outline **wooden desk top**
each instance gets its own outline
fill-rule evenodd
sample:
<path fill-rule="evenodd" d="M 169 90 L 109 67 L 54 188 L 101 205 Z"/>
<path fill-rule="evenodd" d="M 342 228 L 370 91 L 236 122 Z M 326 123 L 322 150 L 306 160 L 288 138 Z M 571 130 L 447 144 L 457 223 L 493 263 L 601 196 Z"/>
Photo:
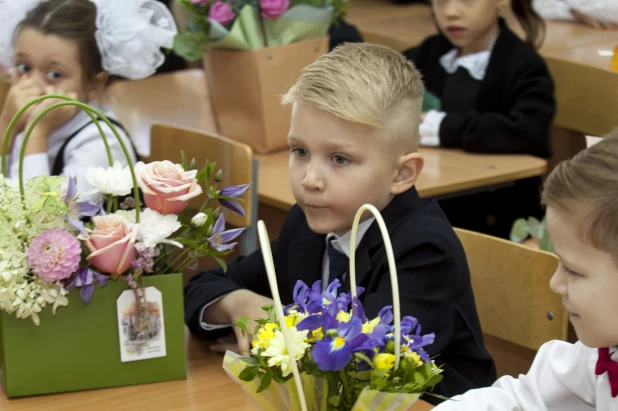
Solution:
<path fill-rule="evenodd" d="M 131 410 L 135 411 L 146 410 L 201 410 L 246 411 L 256 410 L 249 398 L 236 383 L 230 379 L 222 368 L 222 355 L 211 352 L 208 348 L 208 342 L 203 342 L 188 336 L 188 380 L 97 390 L 8 400 L 4 393 L 0 394 L 0 411 L 43 410 L 49 411 L 82 410 L 96 411 L 101 410 Z M 419 400 L 409 411 L 431 411 L 432 406 Z"/>
<path fill-rule="evenodd" d="M 558 50 L 544 53 L 544 56 L 548 59 L 557 59 L 570 62 L 581 65 L 591 66 L 606 71 L 613 72 L 611 66 L 614 55 L 614 51 L 618 46 L 618 32 L 615 32 L 615 39 L 611 40 L 606 40 L 589 44 L 575 46 L 567 49 Z"/>
<path fill-rule="evenodd" d="M 117 83 L 110 88 L 109 100 L 121 122 L 127 129 L 136 142 L 137 150 L 146 155 L 150 152 L 149 145 L 150 126 L 157 122 L 181 125 L 210 131 L 217 130 L 205 83 L 203 70 L 193 69 L 155 76 L 144 80 Z M 432 196 L 492 185 L 544 174 L 547 161 L 529 156 L 507 155 L 475 155 L 455 150 L 433 149 L 424 149 L 421 151 L 425 157 L 425 166 L 417 186 L 421 195 Z M 284 151 L 267 155 L 256 155 L 260 162 L 259 169 L 259 201 L 277 208 L 287 211 L 294 203 L 287 176 L 288 151 Z"/>
<path fill-rule="evenodd" d="M 425 165 L 416 185 L 420 196 L 434 196 L 446 194 L 508 182 L 529 177 L 542 175 L 546 169 L 546 160 L 526 155 L 481 155 L 465 153 L 457 150 L 423 148 L 419 150 L 425 159 Z M 260 202 L 285 211 L 289 210 L 295 202 L 287 177 L 289 152 L 283 151 L 272 154 L 255 156 L 259 161 L 259 192 Z"/>

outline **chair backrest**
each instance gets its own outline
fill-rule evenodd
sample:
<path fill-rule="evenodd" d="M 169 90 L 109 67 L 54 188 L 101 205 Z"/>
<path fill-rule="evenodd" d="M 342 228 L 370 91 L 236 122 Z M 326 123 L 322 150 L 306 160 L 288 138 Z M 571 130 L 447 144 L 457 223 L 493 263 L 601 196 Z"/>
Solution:
<path fill-rule="evenodd" d="M 150 161 L 158 161 L 167 160 L 177 163 L 181 163 L 181 149 L 185 154 L 188 163 L 195 158 L 198 169 L 203 169 L 206 160 L 216 162 L 216 169 L 222 169 L 223 177 L 220 187 L 251 183 L 255 181 L 252 150 L 249 146 L 212 133 L 172 125 L 154 124 L 151 129 L 151 148 Z M 253 223 L 252 218 L 257 210 L 257 205 L 252 199 L 257 197 L 253 194 L 257 187 L 253 183 L 250 190 L 243 196 L 244 202 L 240 203 L 246 211 L 246 218 L 225 209 L 224 213 L 226 221 L 236 227 L 251 227 Z M 205 200 L 204 194 L 192 200 L 189 206 L 197 210 Z"/>
<path fill-rule="evenodd" d="M 536 351 L 544 343 L 550 340 L 567 340 L 568 314 L 562 304 L 561 297 L 550 290 L 549 281 L 558 266 L 559 260 L 554 254 L 531 248 L 509 241 L 461 229 L 455 229 L 467 256 L 477 308 L 483 332 L 489 335 Z"/>

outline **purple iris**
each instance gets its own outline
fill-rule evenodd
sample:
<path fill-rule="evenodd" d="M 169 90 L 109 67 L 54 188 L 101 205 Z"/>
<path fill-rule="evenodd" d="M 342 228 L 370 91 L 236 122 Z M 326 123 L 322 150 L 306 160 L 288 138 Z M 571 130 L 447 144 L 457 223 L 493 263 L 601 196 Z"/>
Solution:
<path fill-rule="evenodd" d="M 422 348 L 433 343 L 435 339 L 435 333 L 425 334 L 427 335 L 421 335 L 421 327 L 416 318 L 409 316 L 405 316 L 401 322 L 402 344 L 406 346 L 411 350 L 417 352 L 421 357 L 424 362 L 429 361 L 429 356 Z M 412 335 L 412 331 L 416 328 L 416 333 Z"/>
<path fill-rule="evenodd" d="M 246 185 L 232 186 L 224 188 L 219 192 L 221 196 L 234 198 L 236 199 L 243 195 L 249 190 L 250 184 L 244 184 Z M 229 199 L 219 199 L 220 204 L 225 207 L 238 214 L 244 217 L 246 214 L 244 210 L 237 201 Z"/>
<path fill-rule="evenodd" d="M 225 221 L 222 214 L 215 223 L 212 236 L 207 239 L 213 248 L 220 252 L 229 250 L 233 248 L 238 242 L 228 243 L 236 238 L 246 229 L 244 228 L 233 229 L 225 231 Z"/>
<path fill-rule="evenodd" d="M 362 324 L 360 319 L 356 318 L 352 318 L 347 322 L 339 323 L 336 329 L 327 329 L 324 339 L 316 342 L 312 350 L 312 356 L 319 369 L 325 371 L 338 371 L 345 367 L 349 362 L 354 352 L 364 351 L 370 348 L 366 345 L 369 341 L 369 337 L 362 333 Z"/>
<path fill-rule="evenodd" d="M 108 282 L 109 278 L 86 268 L 80 268 L 74 275 L 67 280 L 65 288 L 68 292 L 77 287 L 80 288 L 80 298 L 84 304 L 88 304 L 93 296 L 94 288 L 94 281 L 96 281 L 100 287 L 104 286 Z"/>

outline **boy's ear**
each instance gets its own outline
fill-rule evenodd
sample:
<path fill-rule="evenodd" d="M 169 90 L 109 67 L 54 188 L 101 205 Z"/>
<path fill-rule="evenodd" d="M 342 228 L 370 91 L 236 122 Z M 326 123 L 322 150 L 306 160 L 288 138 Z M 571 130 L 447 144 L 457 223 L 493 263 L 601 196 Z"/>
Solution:
<path fill-rule="evenodd" d="M 411 188 L 416 182 L 424 166 L 424 159 L 420 153 L 410 153 L 400 157 L 398 160 L 397 169 L 397 173 L 391 185 L 391 194 L 396 195 L 404 192 Z"/>
<path fill-rule="evenodd" d="M 104 90 L 109 78 L 109 73 L 105 71 L 102 71 L 96 75 L 90 82 L 89 86 L 88 99 L 92 100 L 99 96 Z"/>

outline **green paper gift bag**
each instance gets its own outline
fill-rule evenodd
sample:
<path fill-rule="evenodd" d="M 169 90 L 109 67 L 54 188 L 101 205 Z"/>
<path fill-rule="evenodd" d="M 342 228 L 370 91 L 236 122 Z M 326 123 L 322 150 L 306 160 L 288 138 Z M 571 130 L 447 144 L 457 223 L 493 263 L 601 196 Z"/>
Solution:
<path fill-rule="evenodd" d="M 127 362 L 121 362 L 117 308 L 117 300 L 122 292 L 129 289 L 125 281 L 110 281 L 104 287 L 96 288 L 92 299 L 87 306 L 82 303 L 77 291 L 68 294 L 69 302 L 68 307 L 59 307 L 55 316 L 49 308 L 40 312 L 41 324 L 37 327 L 31 321 L 16 318 L 14 314 L 0 312 L 0 374 L 7 397 L 17 397 L 177 380 L 186 378 L 186 356 L 183 315 L 183 287 L 181 274 L 168 274 L 158 276 L 145 276 L 146 286 L 153 286 L 162 293 L 163 319 L 165 331 L 166 353 L 164 357 Z"/>

